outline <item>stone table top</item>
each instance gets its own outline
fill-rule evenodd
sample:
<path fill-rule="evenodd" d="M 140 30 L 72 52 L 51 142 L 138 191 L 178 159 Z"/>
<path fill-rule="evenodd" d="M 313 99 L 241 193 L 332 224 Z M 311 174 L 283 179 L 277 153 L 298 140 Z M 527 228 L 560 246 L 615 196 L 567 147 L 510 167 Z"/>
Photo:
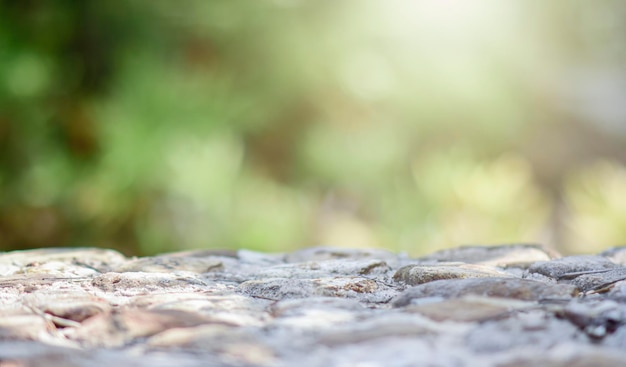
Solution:
<path fill-rule="evenodd" d="M 282 254 L 268 254 L 244 250 L 235 251 L 200 250 L 165 254 L 151 257 L 128 258 L 113 250 L 90 248 L 41 249 L 0 253 L 0 366 L 298 366 L 309 367 L 350 366 L 626 366 L 626 247 L 612 249 L 596 255 L 562 256 L 535 245 L 458 247 L 415 259 L 379 249 L 310 248 Z"/>

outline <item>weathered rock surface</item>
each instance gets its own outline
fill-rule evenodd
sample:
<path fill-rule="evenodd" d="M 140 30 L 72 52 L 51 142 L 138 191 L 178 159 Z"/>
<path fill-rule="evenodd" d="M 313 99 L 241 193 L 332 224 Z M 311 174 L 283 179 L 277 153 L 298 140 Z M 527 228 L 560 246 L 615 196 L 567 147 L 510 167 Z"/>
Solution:
<path fill-rule="evenodd" d="M 525 279 L 507 278 L 500 278 L 484 277 L 486 278 L 462 279 L 452 279 L 438 280 L 410 288 L 403 292 L 393 303 L 395 307 L 402 307 L 412 303 L 413 300 L 418 300 L 431 297 L 454 298 L 470 295 L 506 298 L 528 301 L 541 301 L 547 299 L 558 298 L 556 299 L 570 298 L 576 295 L 576 288 L 572 285 L 543 283 L 538 281 Z"/>
<path fill-rule="evenodd" d="M 569 256 L 550 261 L 542 261 L 532 264 L 528 269 L 528 274 L 538 274 L 558 280 L 566 278 L 573 278 L 584 273 L 593 273 L 620 267 L 621 266 L 602 256 L 597 256 L 585 255 L 583 256 Z"/>
<path fill-rule="evenodd" d="M 438 251 L 434 253 L 420 258 L 421 261 L 454 262 L 458 261 L 466 263 L 470 263 L 488 265 L 502 267 L 526 267 L 531 264 L 538 261 L 546 261 L 557 257 L 557 254 L 538 245 L 526 244 L 515 244 L 513 245 L 491 246 L 466 246 Z"/>
<path fill-rule="evenodd" d="M 266 254 L 250 251 L 197 250 L 140 258 L 127 258 L 115 251 L 98 249 L 44 249 L 0 254 L 0 366 L 301 366 L 308 367 L 351 366 L 626 366 L 626 248 L 610 249 L 598 255 L 561 257 L 534 245 L 476 246 L 446 250 L 415 259 L 378 249 L 309 248 L 285 254 Z"/>
<path fill-rule="evenodd" d="M 393 279 L 397 281 L 403 282 L 409 285 L 417 285 L 434 281 L 436 280 L 451 279 L 481 278 L 486 277 L 513 277 L 508 273 L 484 265 L 468 264 L 456 264 L 454 265 L 436 265 L 431 266 L 425 265 L 408 265 L 401 268 L 395 273 Z"/>

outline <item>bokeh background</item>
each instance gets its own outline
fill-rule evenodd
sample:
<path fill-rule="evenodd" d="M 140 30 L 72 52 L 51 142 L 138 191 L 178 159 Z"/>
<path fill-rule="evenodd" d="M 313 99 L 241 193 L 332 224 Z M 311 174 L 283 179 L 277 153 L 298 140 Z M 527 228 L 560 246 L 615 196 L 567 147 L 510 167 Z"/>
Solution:
<path fill-rule="evenodd" d="M 313 245 L 382 247 L 415 255 L 462 244 L 541 243 L 567 253 L 592 252 L 625 242 L 626 223 L 626 1 L 485 1 L 451 0 L 414 1 L 196 0 L 172 1 L 0 0 L 0 250 L 55 246 L 107 246 L 131 255 L 197 248 L 243 248 L 282 252 Z"/>

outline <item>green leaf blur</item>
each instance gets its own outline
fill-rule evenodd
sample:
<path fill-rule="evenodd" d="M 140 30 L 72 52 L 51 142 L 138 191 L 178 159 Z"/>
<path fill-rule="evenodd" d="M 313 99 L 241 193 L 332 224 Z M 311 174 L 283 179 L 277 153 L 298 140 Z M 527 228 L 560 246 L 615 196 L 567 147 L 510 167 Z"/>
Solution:
<path fill-rule="evenodd" d="M 622 243 L 626 234 L 626 96 L 626 43 L 626 5 L 618 1 L 591 3 L 565 1 L 311 1 L 297 0 L 77 1 L 0 0 L 0 250 L 55 246 L 107 246 L 131 255 L 199 248 L 245 248 L 269 251 L 286 251 L 313 245 L 386 248 L 415 255 L 461 244 L 539 242 L 566 252 L 591 252 Z"/>

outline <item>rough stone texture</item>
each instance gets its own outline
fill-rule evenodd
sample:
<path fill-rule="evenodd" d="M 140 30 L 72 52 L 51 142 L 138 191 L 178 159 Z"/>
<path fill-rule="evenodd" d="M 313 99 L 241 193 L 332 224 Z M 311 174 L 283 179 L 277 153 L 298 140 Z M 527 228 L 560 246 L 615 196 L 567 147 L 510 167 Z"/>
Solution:
<path fill-rule="evenodd" d="M 403 282 L 409 285 L 417 285 L 430 282 L 437 280 L 450 279 L 480 278 L 487 277 L 513 277 L 507 273 L 488 266 L 472 264 L 460 264 L 458 265 L 436 265 L 431 266 L 419 265 L 408 265 L 401 268 L 395 273 L 393 279 L 397 281 Z"/>
<path fill-rule="evenodd" d="M 515 244 L 513 245 L 491 246 L 466 246 L 457 248 L 442 250 L 421 258 L 418 260 L 425 261 L 452 262 L 460 261 L 461 262 L 488 265 L 502 267 L 526 267 L 534 262 L 551 260 L 559 255 L 538 245 L 528 244 Z"/>
<path fill-rule="evenodd" d="M 538 274 L 558 280 L 567 278 L 571 279 L 585 273 L 591 273 L 600 272 L 611 269 L 621 267 L 604 256 L 593 256 L 587 255 L 585 256 L 570 256 L 550 261 L 542 261 L 532 264 L 528 269 L 528 274 Z"/>
<path fill-rule="evenodd" d="M 489 247 L 473 246 L 442 251 L 416 259 L 377 249 L 311 248 L 284 254 L 266 254 L 250 251 L 200 250 L 129 259 L 114 251 L 98 249 L 44 249 L 0 254 L 0 366 L 17 366 L 320 366 L 626 366 L 626 269 L 623 248 L 612 249 L 595 256 L 574 256 L 562 258 L 533 244 Z"/>
<path fill-rule="evenodd" d="M 412 303 L 413 300 L 420 300 L 424 298 L 436 297 L 447 298 L 456 298 L 468 295 L 482 295 L 492 297 L 505 298 L 529 301 L 541 301 L 547 299 L 558 298 L 569 298 L 576 295 L 576 288 L 572 285 L 543 283 L 538 281 L 525 279 L 505 278 L 478 277 L 471 279 L 452 279 L 438 280 L 410 288 L 403 292 L 393 303 L 395 307 L 402 307 Z"/>

